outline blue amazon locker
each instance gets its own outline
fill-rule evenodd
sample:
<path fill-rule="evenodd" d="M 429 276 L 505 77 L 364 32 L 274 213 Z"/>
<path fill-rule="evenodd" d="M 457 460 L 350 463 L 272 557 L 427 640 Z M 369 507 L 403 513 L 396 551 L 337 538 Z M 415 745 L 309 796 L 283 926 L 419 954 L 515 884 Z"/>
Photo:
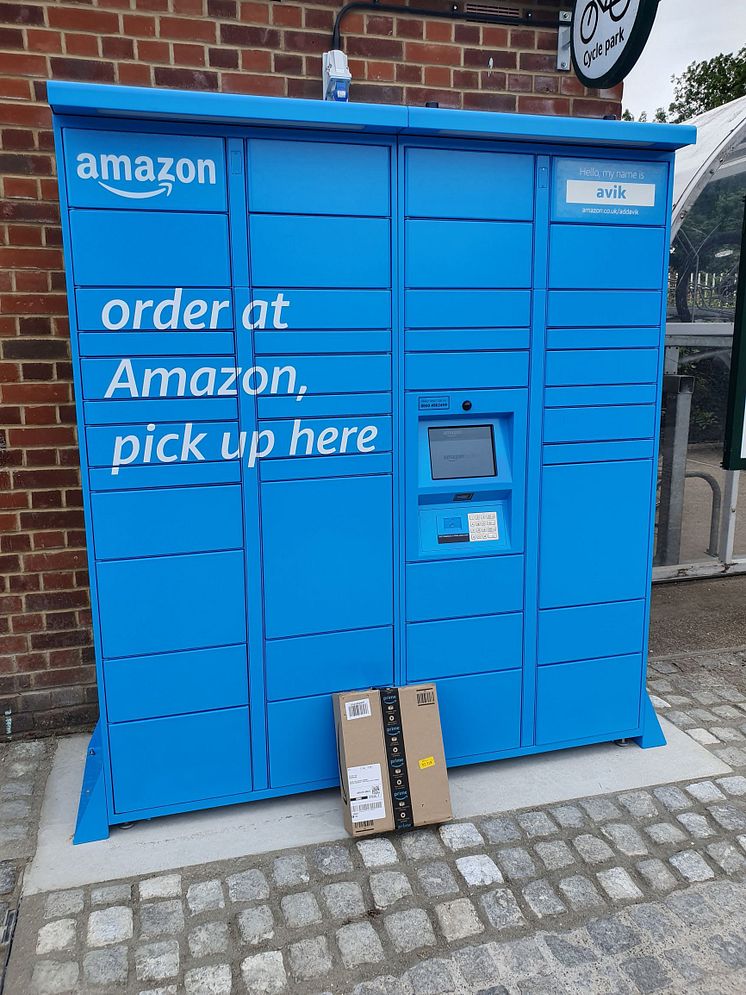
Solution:
<path fill-rule="evenodd" d="M 663 743 L 645 683 L 673 151 L 695 139 L 692 128 L 151 90 L 52 82 L 47 89 L 54 113 L 101 714 L 86 766 L 75 842 L 104 838 L 116 823 L 321 788 L 338 783 L 331 694 L 359 687 L 437 680 L 448 764 L 466 764 L 628 737 L 645 747 Z"/>

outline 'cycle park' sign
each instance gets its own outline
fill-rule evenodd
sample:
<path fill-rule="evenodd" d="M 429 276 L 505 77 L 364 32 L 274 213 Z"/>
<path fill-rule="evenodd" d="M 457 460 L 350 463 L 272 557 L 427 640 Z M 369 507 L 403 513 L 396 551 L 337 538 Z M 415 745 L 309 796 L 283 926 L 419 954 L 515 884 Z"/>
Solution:
<path fill-rule="evenodd" d="M 575 72 L 584 85 L 591 88 L 611 87 L 622 81 L 638 60 L 648 39 L 657 12 L 658 0 L 576 0 L 573 15 L 571 52 Z"/>

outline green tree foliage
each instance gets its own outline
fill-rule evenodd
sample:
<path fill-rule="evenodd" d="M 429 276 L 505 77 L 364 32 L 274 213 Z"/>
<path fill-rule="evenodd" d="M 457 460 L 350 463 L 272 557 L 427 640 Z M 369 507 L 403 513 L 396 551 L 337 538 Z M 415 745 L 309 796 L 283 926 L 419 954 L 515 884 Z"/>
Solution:
<path fill-rule="evenodd" d="M 691 63 L 681 75 L 672 77 L 675 86 L 673 102 L 669 106 L 670 120 L 677 123 L 746 95 L 746 45 L 738 53 L 721 54 L 711 59 Z"/>

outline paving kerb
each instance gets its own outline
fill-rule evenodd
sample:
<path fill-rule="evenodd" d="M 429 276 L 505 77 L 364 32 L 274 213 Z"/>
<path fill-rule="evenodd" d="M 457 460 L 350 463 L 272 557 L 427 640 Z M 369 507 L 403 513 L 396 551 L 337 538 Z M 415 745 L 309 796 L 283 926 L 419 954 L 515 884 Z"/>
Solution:
<path fill-rule="evenodd" d="M 735 768 L 731 774 L 474 819 L 464 828 L 391 837 L 381 866 L 365 866 L 372 858 L 350 841 L 187 868 L 146 884 L 144 878 L 23 898 L 6 991 L 13 995 L 29 992 L 284 991 L 307 995 L 325 992 L 389 993 L 503 992 L 611 991 L 744 992 L 746 981 L 746 693 L 705 667 L 693 674 L 694 656 L 650 662 L 650 683 L 658 708 L 682 728 L 707 730 L 714 741 L 706 748 Z M 582 849 L 581 836 L 606 846 Z"/>

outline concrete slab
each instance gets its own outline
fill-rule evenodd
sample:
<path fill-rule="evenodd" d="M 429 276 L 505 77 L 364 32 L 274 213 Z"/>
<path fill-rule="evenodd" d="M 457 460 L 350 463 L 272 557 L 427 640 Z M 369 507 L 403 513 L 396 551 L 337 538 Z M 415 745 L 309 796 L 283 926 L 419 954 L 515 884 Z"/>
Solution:
<path fill-rule="evenodd" d="M 345 838 L 337 791 L 330 790 L 141 822 L 128 829 L 114 829 L 109 840 L 75 847 L 71 843 L 88 737 L 76 736 L 60 740 L 43 804 L 36 855 L 23 883 L 26 895 L 150 873 Z M 649 750 L 605 744 L 455 769 L 450 778 L 455 819 L 460 819 L 660 784 L 730 773 L 731 768 L 666 720 L 662 720 L 668 746 Z"/>

